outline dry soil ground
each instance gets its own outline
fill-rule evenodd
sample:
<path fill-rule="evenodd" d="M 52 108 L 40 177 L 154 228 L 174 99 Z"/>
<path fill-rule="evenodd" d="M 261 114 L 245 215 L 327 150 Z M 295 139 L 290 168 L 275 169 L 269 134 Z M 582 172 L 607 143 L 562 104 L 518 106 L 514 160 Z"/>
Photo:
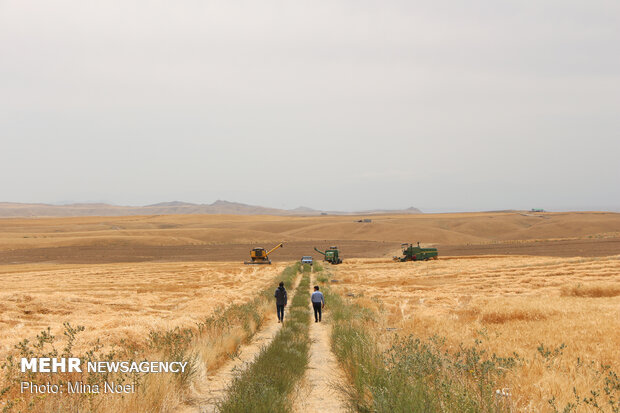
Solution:
<path fill-rule="evenodd" d="M 388 257 L 398 253 L 400 243 L 421 241 L 423 245 L 437 245 L 442 256 L 515 254 L 545 256 L 605 256 L 620 253 L 620 213 L 554 213 L 534 214 L 512 212 L 498 213 L 396 215 L 373 216 L 371 223 L 356 222 L 365 217 L 357 216 L 285 217 L 269 216 L 187 215 L 16 219 L 0 219 L 0 264 L 22 264 L 46 262 L 61 263 L 103 263 L 165 261 L 241 261 L 247 258 L 249 249 L 254 246 L 270 247 L 284 241 L 285 247 L 272 254 L 275 261 L 297 260 L 302 255 L 320 255 L 312 250 L 314 246 L 324 249 L 333 244 L 340 246 L 345 258 Z"/>
<path fill-rule="evenodd" d="M 311 321 L 310 327 L 311 346 L 308 367 L 306 373 L 297 390 L 295 400 L 295 411 L 300 413 L 307 412 L 337 413 L 346 411 L 346 395 L 341 391 L 343 383 L 346 383 L 346 376 L 338 363 L 335 355 L 332 351 L 330 338 L 331 330 L 331 314 L 327 311 L 323 313 L 322 321 L 318 323 Z M 316 279 L 313 275 L 310 285 L 309 295 L 313 292 L 313 287 L 316 283 Z M 311 314 L 311 320 L 313 316 L 312 304 L 310 302 L 308 309 Z"/>

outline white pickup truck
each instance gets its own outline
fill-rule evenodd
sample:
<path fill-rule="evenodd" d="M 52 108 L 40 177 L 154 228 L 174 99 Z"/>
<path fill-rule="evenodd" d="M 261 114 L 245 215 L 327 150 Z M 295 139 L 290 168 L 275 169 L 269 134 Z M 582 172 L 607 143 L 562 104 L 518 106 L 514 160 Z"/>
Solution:
<path fill-rule="evenodd" d="M 311 256 L 302 256 L 301 260 L 300 260 L 302 264 L 306 264 L 313 265 L 313 257 Z"/>

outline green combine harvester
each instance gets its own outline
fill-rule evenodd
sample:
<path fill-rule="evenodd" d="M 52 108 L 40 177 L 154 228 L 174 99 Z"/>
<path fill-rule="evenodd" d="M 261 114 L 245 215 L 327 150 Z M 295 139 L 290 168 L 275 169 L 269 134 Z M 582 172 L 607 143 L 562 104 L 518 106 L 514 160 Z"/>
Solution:
<path fill-rule="evenodd" d="M 404 262 L 409 261 L 419 261 L 432 259 L 436 260 L 438 257 L 438 250 L 435 248 L 422 248 L 418 242 L 416 247 L 412 244 L 404 243 L 400 245 L 403 250 L 403 257 L 393 257 L 394 261 Z"/>
<path fill-rule="evenodd" d="M 339 257 L 339 252 L 338 247 L 334 246 L 330 246 L 325 252 L 321 251 L 315 247 L 315 251 L 316 251 L 324 256 L 324 261 L 326 261 L 332 264 L 338 264 L 342 263 L 342 261 Z"/>

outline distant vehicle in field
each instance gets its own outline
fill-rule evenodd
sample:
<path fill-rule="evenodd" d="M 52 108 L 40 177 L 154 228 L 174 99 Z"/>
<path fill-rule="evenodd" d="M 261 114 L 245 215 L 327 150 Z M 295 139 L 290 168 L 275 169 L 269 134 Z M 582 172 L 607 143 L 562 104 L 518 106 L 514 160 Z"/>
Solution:
<path fill-rule="evenodd" d="M 438 257 L 438 250 L 435 248 L 422 248 L 418 242 L 416 247 L 412 244 L 404 243 L 400 245 L 403 250 L 403 257 L 393 257 L 394 261 L 404 262 L 409 261 L 417 261 L 433 259 L 436 260 Z"/>
<path fill-rule="evenodd" d="M 302 264 L 306 264 L 313 265 L 313 257 L 311 256 L 302 256 L 301 260 L 300 260 Z"/>
<path fill-rule="evenodd" d="M 315 247 L 314 249 L 318 252 L 324 256 L 324 260 L 332 264 L 338 264 L 342 263 L 342 261 L 339 257 L 339 251 L 337 246 L 332 246 L 324 252 L 319 250 Z"/>

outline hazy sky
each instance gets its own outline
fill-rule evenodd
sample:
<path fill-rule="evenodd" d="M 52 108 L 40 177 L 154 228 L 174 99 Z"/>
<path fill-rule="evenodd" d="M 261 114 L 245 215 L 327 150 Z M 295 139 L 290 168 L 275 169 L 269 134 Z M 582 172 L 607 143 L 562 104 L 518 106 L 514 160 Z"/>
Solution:
<path fill-rule="evenodd" d="M 415 206 L 427 211 L 520 208 L 620 209 L 620 4 L 617 0 L 421 1 L 187 1 L 50 1 L 0 0 L 0 201 L 33 202 L 96 201 L 135 205 L 174 200 L 209 203 L 221 199 L 289 209 L 302 205 L 323 209 L 397 208 Z"/>

